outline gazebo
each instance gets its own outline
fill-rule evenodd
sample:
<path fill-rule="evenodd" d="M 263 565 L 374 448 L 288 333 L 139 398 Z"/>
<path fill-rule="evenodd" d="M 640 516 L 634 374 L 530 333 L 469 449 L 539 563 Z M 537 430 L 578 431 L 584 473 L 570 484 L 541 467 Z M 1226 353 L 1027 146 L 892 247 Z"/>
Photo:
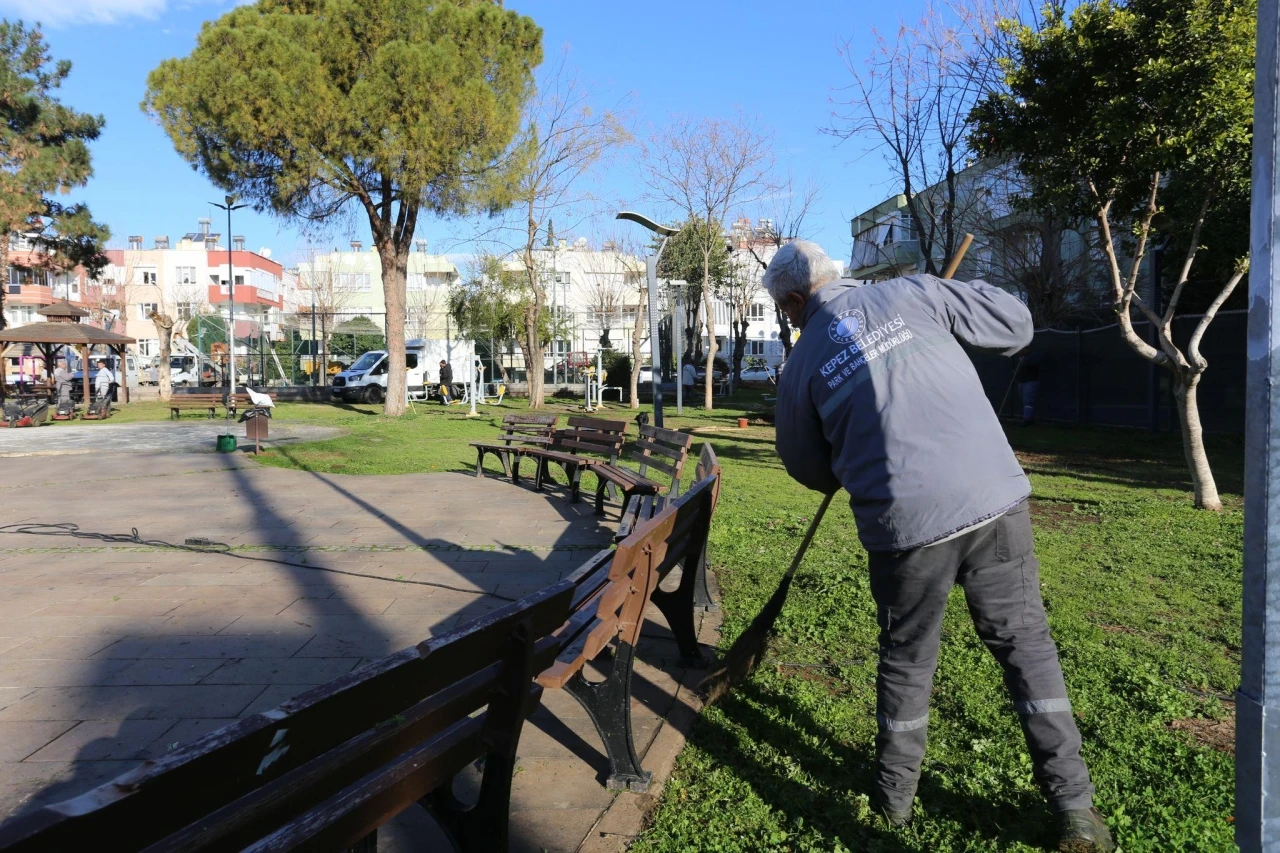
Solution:
<path fill-rule="evenodd" d="M 125 345 L 137 342 L 134 338 L 80 323 L 81 318 L 89 316 L 88 312 L 62 300 L 37 311 L 49 321 L 0 330 L 0 355 L 13 344 L 32 344 L 44 355 L 46 374 L 51 380 L 54 360 L 58 349 L 64 345 L 79 349 L 83 362 L 84 400 L 90 400 L 90 349 L 96 345 L 105 345 L 118 356 L 122 371 L 124 402 L 128 403 L 128 381 L 125 375 Z M 4 384 L 0 376 L 0 400 L 4 394 Z"/>

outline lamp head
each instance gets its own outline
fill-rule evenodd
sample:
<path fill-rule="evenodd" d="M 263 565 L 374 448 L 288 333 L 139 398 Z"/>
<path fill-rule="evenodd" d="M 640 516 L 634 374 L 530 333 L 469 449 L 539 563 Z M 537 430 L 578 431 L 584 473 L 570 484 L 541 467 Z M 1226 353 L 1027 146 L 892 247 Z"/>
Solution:
<path fill-rule="evenodd" d="M 661 236 L 668 237 L 678 233 L 679 229 L 660 224 L 649 218 L 636 212 L 630 211 L 622 211 L 616 215 L 616 219 L 621 220 L 626 220 L 634 222 Z"/>
<path fill-rule="evenodd" d="M 227 206 L 233 206 L 236 201 L 236 196 L 233 194 L 229 194 L 225 196 L 225 202 Z"/>

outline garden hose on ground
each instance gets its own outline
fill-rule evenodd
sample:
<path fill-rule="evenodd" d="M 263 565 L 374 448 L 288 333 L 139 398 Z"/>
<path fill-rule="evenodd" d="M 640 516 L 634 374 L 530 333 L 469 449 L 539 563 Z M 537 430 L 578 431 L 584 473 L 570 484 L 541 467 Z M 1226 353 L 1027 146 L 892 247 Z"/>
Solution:
<path fill-rule="evenodd" d="M 320 566 L 304 564 L 270 557 L 254 556 L 233 551 L 229 544 L 197 537 L 188 538 L 180 545 L 157 539 L 142 539 L 137 528 L 132 528 L 131 534 L 119 534 L 82 531 L 75 523 L 16 523 L 0 526 L 0 533 L 5 533 L 68 537 L 117 544 L 137 545 L 207 554 L 220 554 L 242 560 L 270 563 L 289 567 L 393 583 L 432 587 L 450 591 L 495 598 L 502 601 L 511 602 L 520 600 L 493 592 L 461 588 L 437 582 L 385 577 Z"/>

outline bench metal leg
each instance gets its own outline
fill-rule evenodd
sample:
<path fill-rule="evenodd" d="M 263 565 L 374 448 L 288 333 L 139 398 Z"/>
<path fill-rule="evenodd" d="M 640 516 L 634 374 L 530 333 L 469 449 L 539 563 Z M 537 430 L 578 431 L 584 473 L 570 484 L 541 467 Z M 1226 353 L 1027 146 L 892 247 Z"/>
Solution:
<path fill-rule="evenodd" d="M 603 682 L 593 683 L 586 680 L 580 671 L 564 685 L 564 689 L 582 704 L 595 726 L 602 740 L 610 765 L 610 774 L 605 785 L 611 790 L 628 790 L 638 793 L 647 793 L 653 774 L 644 770 L 636 753 L 631 718 L 631 683 L 635 649 L 627 642 L 618 642 L 609 675 Z"/>
<path fill-rule="evenodd" d="M 576 503 L 580 502 L 581 498 L 580 490 L 581 484 L 582 466 L 576 464 L 571 466 L 573 471 L 568 470 L 570 466 L 566 466 L 565 474 L 570 478 L 571 498 L 571 502 Z"/>
<path fill-rule="evenodd" d="M 477 448 L 477 457 L 475 477 L 481 478 L 483 474 L 483 461 L 485 453 L 485 449 Z"/>
<path fill-rule="evenodd" d="M 508 850 L 510 798 L 518 744 L 524 720 L 537 706 L 541 696 L 541 688 L 529 689 L 535 676 L 533 630 L 527 622 L 518 626 L 509 641 L 509 652 L 504 662 L 497 693 L 488 706 L 483 740 L 490 746 L 483 758 L 483 773 L 479 796 L 474 806 L 467 808 L 453 795 L 452 779 L 419 801 L 451 836 L 460 851 L 495 851 L 503 853 Z"/>
<path fill-rule="evenodd" d="M 664 616 L 677 643 L 682 658 L 681 665 L 690 668 L 705 668 L 709 663 L 708 658 L 704 655 L 698 642 L 694 616 L 696 582 L 698 573 L 682 565 L 682 576 L 679 586 L 670 592 L 655 588 L 650 598 Z"/>
<path fill-rule="evenodd" d="M 705 543 L 699 560 L 695 576 L 693 602 L 695 607 L 706 612 L 718 611 L 719 607 L 711 595 L 707 580 L 707 551 Z"/>
<path fill-rule="evenodd" d="M 498 455 L 503 467 L 506 478 L 514 483 L 511 464 L 511 454 L 508 452 L 500 452 Z"/>

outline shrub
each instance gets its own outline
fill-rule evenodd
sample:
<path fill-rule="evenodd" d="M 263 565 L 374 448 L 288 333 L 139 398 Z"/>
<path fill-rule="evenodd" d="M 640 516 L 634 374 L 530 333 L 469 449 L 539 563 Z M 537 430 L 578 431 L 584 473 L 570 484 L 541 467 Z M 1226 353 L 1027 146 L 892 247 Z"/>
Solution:
<path fill-rule="evenodd" d="M 632 367 L 630 355 L 621 351 L 613 350 L 605 353 L 603 360 L 603 366 L 606 373 L 606 385 L 613 387 L 629 388 Z"/>

